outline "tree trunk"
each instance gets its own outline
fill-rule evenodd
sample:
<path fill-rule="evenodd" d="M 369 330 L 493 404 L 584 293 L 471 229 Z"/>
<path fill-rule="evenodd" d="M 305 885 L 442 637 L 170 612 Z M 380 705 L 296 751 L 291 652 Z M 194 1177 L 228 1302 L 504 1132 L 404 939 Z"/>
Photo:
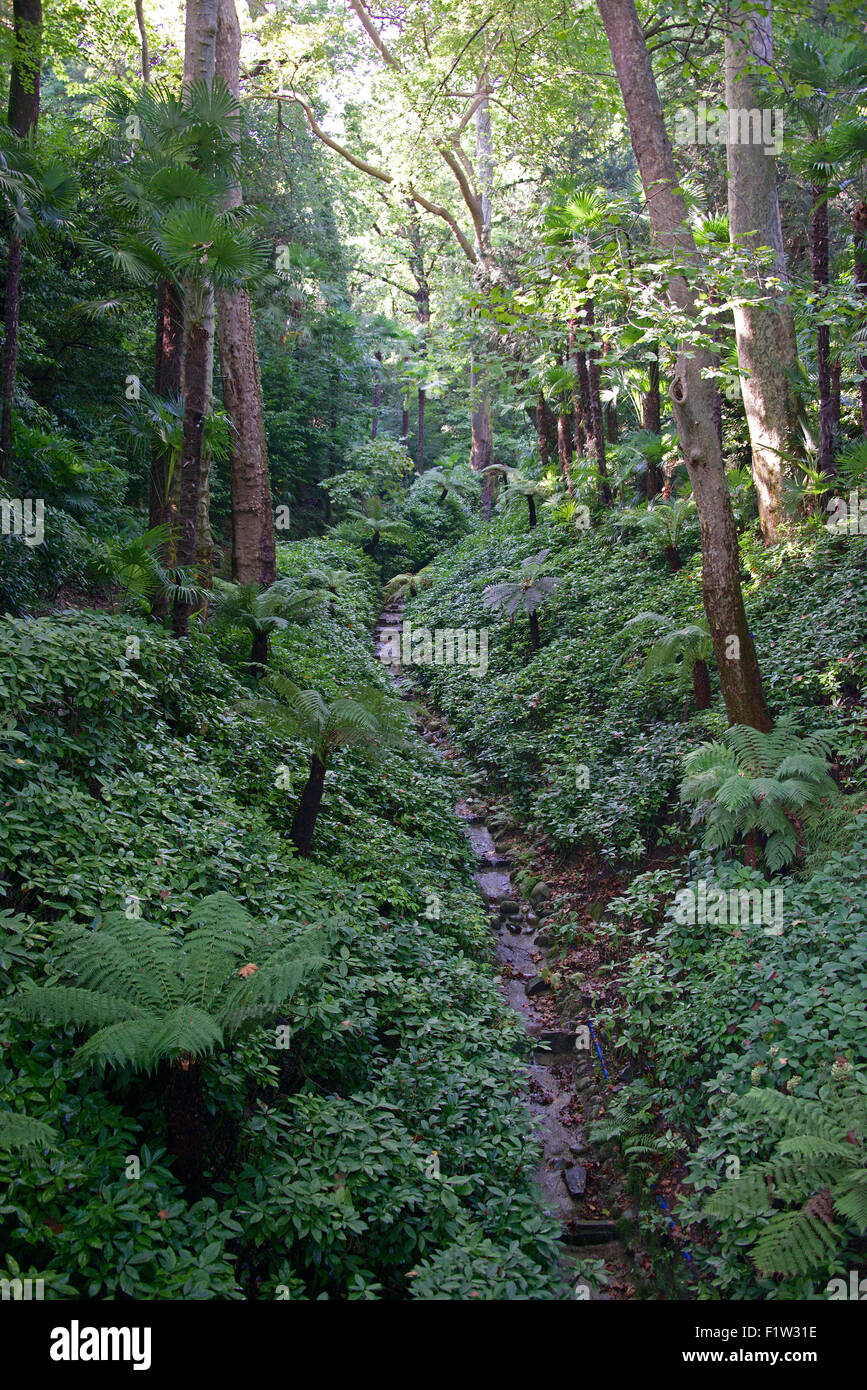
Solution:
<path fill-rule="evenodd" d="M 493 449 L 489 395 L 486 383 L 483 379 L 477 388 L 476 379 L 477 375 L 471 361 L 470 373 L 471 383 L 471 396 L 475 402 L 471 416 L 472 437 L 470 463 L 472 469 L 482 475 L 482 511 L 485 516 L 490 516 L 495 486 L 493 473 L 482 473 L 493 462 Z"/>
<path fill-rule="evenodd" d="M 181 390 L 181 371 L 183 340 L 183 305 L 180 290 L 174 282 L 164 281 L 157 285 L 157 299 L 154 382 L 156 395 L 163 398 L 178 396 Z M 172 504 L 174 478 L 172 464 L 177 469 L 179 459 L 173 459 L 173 450 L 155 443 L 152 453 L 149 486 L 149 528 L 164 525 L 173 528 L 177 520 Z M 161 621 L 167 617 L 169 605 L 168 593 L 157 591 L 151 601 L 152 616 Z M 167 547 L 160 549 L 159 559 L 168 566 L 174 563 L 174 541 L 170 538 Z"/>
<path fill-rule="evenodd" d="M 587 390 L 588 395 L 589 417 L 594 445 L 596 467 L 599 474 L 600 497 L 604 505 L 610 505 L 613 500 L 607 473 L 605 430 L 601 398 L 601 383 L 598 350 L 598 345 L 592 332 L 595 320 L 593 300 L 589 297 L 585 302 L 585 321 L 591 333 L 590 343 L 586 356 Z"/>
<path fill-rule="evenodd" d="M 755 288 L 763 297 L 773 294 L 773 302 L 762 306 L 736 303 L 733 309 L 742 395 L 751 442 L 752 474 L 757 496 L 761 531 L 766 544 L 776 542 L 784 524 L 783 502 L 784 456 L 799 449 L 798 404 L 792 377 L 798 359 L 793 314 L 784 297 L 788 278 L 784 252 L 776 175 L 776 162 L 761 143 L 736 139 L 727 143 L 728 201 L 731 243 L 749 249 L 769 248 L 776 254 L 773 266 L 757 275 Z M 762 0 L 746 12 L 736 5 L 725 41 L 726 103 L 729 111 L 759 109 L 763 100 L 755 76 L 756 64 L 769 65 L 773 60 L 772 25 L 772 0 Z M 763 283 L 768 274 L 780 282 L 774 289 Z"/>
<path fill-rule="evenodd" d="M 8 125 L 20 139 L 37 130 L 40 108 L 40 82 L 43 31 L 42 0 L 13 0 L 13 41 L 8 108 Z"/>
<path fill-rule="evenodd" d="M 148 84 L 150 77 L 150 68 L 149 49 L 143 5 L 143 0 L 134 0 L 136 17 L 140 35 L 141 66 L 143 83 Z"/>
<path fill-rule="evenodd" d="M 173 1061 L 170 1067 L 164 1098 L 167 1148 L 174 1158 L 173 1171 L 183 1187 L 188 1199 L 195 1199 L 201 1190 L 203 1172 L 206 1129 L 203 1063 L 187 1056 Z"/>
<path fill-rule="evenodd" d="M 820 323 L 817 330 L 817 364 L 819 407 L 819 440 L 818 465 L 820 471 L 828 478 L 835 476 L 832 382 L 831 370 L 830 329 L 827 323 Z M 824 182 L 811 185 L 812 210 L 811 227 L 811 260 L 814 285 L 819 295 L 819 314 L 824 311 L 823 299 L 829 283 L 828 189 Z"/>
<path fill-rule="evenodd" d="M 738 540 L 720 447 L 713 421 L 711 383 L 701 375 L 709 366 L 709 354 L 703 350 L 689 350 L 688 344 L 679 352 L 671 392 L 675 419 L 700 518 L 703 563 L 702 570 L 703 597 L 729 721 L 768 731 L 772 726 L 765 704 L 757 660 L 745 613 L 740 582 Z M 649 55 L 633 0 L 597 0 L 624 100 L 632 142 L 645 193 L 655 238 L 663 247 L 696 263 L 698 259 L 668 137 Z M 669 275 L 669 295 L 679 310 L 693 318 L 697 316 L 695 301 L 684 277 L 672 269 Z"/>
<path fill-rule="evenodd" d="M 420 386 L 418 390 L 417 415 L 417 456 L 416 461 L 417 471 L 420 475 L 424 470 L 424 436 L 426 389 Z"/>
<path fill-rule="evenodd" d="M 574 364 L 574 378 L 572 395 L 573 407 L 573 441 L 575 454 L 579 459 L 583 457 L 586 445 L 586 431 L 589 427 L 589 378 L 586 389 L 588 394 L 585 403 L 578 351 L 576 345 L 576 322 L 574 317 L 569 317 L 568 336 L 569 355 Z M 584 371 L 586 377 L 586 360 L 583 361 Z"/>
<path fill-rule="evenodd" d="M 682 561 L 677 546 L 673 545 L 668 545 L 663 548 L 663 553 L 668 565 L 670 572 L 674 573 L 680 570 L 682 566 Z"/>
<path fill-rule="evenodd" d="M 272 501 L 262 407 L 260 377 L 251 299 L 247 289 L 220 290 L 217 296 L 217 317 L 223 402 L 233 427 L 230 440 L 230 479 L 232 518 L 232 573 L 237 582 L 271 585 L 276 580 L 276 558 Z M 234 0 L 219 0 L 214 70 L 237 99 L 239 95 L 239 70 L 241 35 Z M 241 187 L 234 183 L 227 200 L 229 208 L 242 204 Z"/>
<path fill-rule="evenodd" d="M 382 354 L 378 350 L 375 355 L 378 366 L 374 384 L 373 403 L 373 409 L 371 433 L 371 438 L 375 440 L 378 433 L 379 415 L 382 397 L 382 385 L 381 372 Z"/>
<path fill-rule="evenodd" d="M 313 834 L 321 803 L 323 793 L 326 767 L 324 763 L 314 754 L 311 760 L 311 770 L 292 822 L 290 834 L 293 843 L 302 857 L 308 857 L 311 850 Z"/>
<path fill-rule="evenodd" d="M 537 518 L 535 500 L 533 496 L 527 493 L 529 528 L 534 529 L 537 524 Z"/>
<path fill-rule="evenodd" d="M 699 659 L 694 663 L 692 677 L 693 690 L 696 709 L 702 711 L 710 708 L 711 698 L 711 691 L 709 670 L 705 660 Z"/>
<path fill-rule="evenodd" d="M 193 316 L 187 330 L 184 358 L 184 414 L 179 519 L 176 559 L 177 567 L 189 570 L 195 563 L 197 544 L 197 526 L 200 499 L 204 421 L 207 405 L 208 332 L 206 325 Z M 173 629 L 176 636 L 186 636 L 189 631 L 189 619 L 194 605 L 187 599 L 176 595 L 173 612 Z"/>
<path fill-rule="evenodd" d="M 262 675 L 267 666 L 269 657 L 269 633 L 265 631 L 258 631 L 253 634 L 251 653 L 251 663 L 255 674 Z"/>
<path fill-rule="evenodd" d="M 531 650 L 535 652 L 539 649 L 540 641 L 539 621 L 537 611 L 533 610 L 529 614 L 530 642 Z"/>
<path fill-rule="evenodd" d="M 659 343 L 654 345 L 655 356 L 648 364 L 648 388 L 642 399 L 642 427 L 649 432 L 661 437 L 660 371 L 658 357 Z M 646 494 L 648 502 L 658 495 L 663 485 L 662 469 L 650 457 L 646 455 L 647 481 Z"/>
<path fill-rule="evenodd" d="M 481 504 L 483 515 L 490 517 L 496 483 L 494 474 L 482 472 L 493 463 L 493 448 L 490 393 L 486 371 L 477 372 L 471 356 L 470 371 L 470 389 L 472 406 L 471 421 L 472 438 L 470 462 L 472 469 L 482 474 Z M 486 268 L 490 257 L 491 206 L 493 162 L 489 97 L 484 94 L 475 111 L 476 151 L 481 202 L 481 228 L 479 234 L 479 250 L 482 262 Z"/>
<path fill-rule="evenodd" d="M 210 86 L 213 82 L 215 71 L 219 0 L 186 0 L 185 44 L 183 78 L 183 89 L 187 90 L 193 81 L 203 81 Z M 213 563 L 214 544 L 210 526 L 210 451 L 202 447 L 199 460 L 196 502 L 196 531 L 193 558 L 202 584 L 209 586 Z M 215 300 L 213 286 L 208 282 L 198 288 L 196 322 L 192 321 L 189 303 L 190 295 L 185 293 L 185 341 L 193 331 L 204 330 L 202 345 L 205 377 L 205 415 L 212 413 L 215 328 Z M 182 371 L 186 372 L 186 346 Z"/>
<path fill-rule="evenodd" d="M 14 134 L 22 139 L 37 131 L 40 105 L 40 78 L 42 51 L 42 0 L 13 0 L 13 40 L 8 109 L 8 123 Z M 22 241 L 14 233 L 9 239 L 4 306 L 4 340 L 0 394 L 0 477 L 7 477 L 13 454 L 12 431 L 15 388 L 19 350 Z"/>
<path fill-rule="evenodd" d="M 550 459 L 548 441 L 548 435 L 546 427 L 545 414 L 547 407 L 543 393 L 539 392 L 535 413 L 535 421 L 540 461 L 543 471 L 547 469 Z"/>
<path fill-rule="evenodd" d="M 571 477 L 572 443 L 569 415 L 562 411 L 558 416 L 557 424 L 558 444 L 558 454 L 561 474 L 565 479 L 569 496 L 573 498 L 574 492 Z"/>
<path fill-rule="evenodd" d="M 859 377 L 860 415 L 862 431 L 867 436 L 867 345 L 867 264 L 867 202 L 862 201 L 856 206 L 853 216 L 853 240 L 855 283 L 864 302 L 859 335 L 859 346 L 856 359 L 856 364 Z"/>

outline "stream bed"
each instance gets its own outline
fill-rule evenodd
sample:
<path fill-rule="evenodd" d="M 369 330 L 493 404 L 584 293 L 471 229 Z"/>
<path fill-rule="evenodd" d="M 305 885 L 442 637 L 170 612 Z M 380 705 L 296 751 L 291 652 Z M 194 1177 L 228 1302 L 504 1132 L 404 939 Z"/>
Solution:
<path fill-rule="evenodd" d="M 592 1257 L 622 1268 L 626 1255 L 611 1220 L 589 1219 L 584 1197 L 593 1174 L 587 1163 L 591 1156 L 576 1111 L 580 1111 L 580 1098 L 597 1087 L 582 1021 L 552 1024 L 544 1002 L 552 993 L 544 977 L 548 959 L 544 939 L 544 925 L 530 903 L 521 900 L 512 883 L 510 857 L 499 851 L 476 798 L 469 794 L 454 807 L 478 863 L 476 882 L 487 903 L 501 987 L 510 1007 L 520 1016 L 535 1045 L 528 1069 L 526 1103 L 535 1121 L 542 1152 L 536 1177 L 545 1208 L 561 1220 L 563 1245 L 562 1272 L 572 1283 L 572 1265 L 577 1258 Z M 403 625 L 402 605 L 395 603 L 381 614 L 375 633 L 376 652 L 389 671 L 399 693 L 409 684 L 407 674 L 397 665 L 388 663 L 384 649 L 387 638 Z M 422 738 L 451 760 L 458 754 L 441 729 L 422 725 Z M 576 1297 L 606 1300 L 606 1292 L 582 1286 Z"/>

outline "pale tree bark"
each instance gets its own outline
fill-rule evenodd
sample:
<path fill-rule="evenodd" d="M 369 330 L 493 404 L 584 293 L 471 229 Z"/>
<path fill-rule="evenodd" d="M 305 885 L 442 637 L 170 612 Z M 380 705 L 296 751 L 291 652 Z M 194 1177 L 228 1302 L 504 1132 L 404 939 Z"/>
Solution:
<path fill-rule="evenodd" d="M 867 340 L 867 202 L 858 202 L 853 214 L 853 237 L 855 278 L 859 293 L 864 301 L 864 306 L 859 333 L 859 346 L 856 359 L 856 364 L 860 379 L 859 384 L 861 431 L 867 436 L 867 349 L 864 345 Z"/>
<path fill-rule="evenodd" d="M 142 78 L 146 85 L 150 79 L 150 62 L 149 49 L 144 12 L 143 0 L 135 0 L 135 12 L 140 35 L 140 43 Z"/>
<path fill-rule="evenodd" d="M 184 416 L 176 561 L 180 568 L 188 569 L 194 566 L 207 577 L 213 546 L 207 515 L 209 492 L 207 481 L 208 464 L 204 448 L 204 421 L 213 404 L 214 295 L 208 282 L 187 282 L 184 288 L 184 315 L 183 382 Z M 185 90 L 195 81 L 214 82 L 218 0 L 187 0 L 183 83 Z M 186 599 L 176 596 L 173 611 L 173 630 L 177 636 L 187 635 L 193 605 Z"/>
<path fill-rule="evenodd" d="M 230 473 L 232 516 L 232 573 L 237 582 L 270 585 L 276 578 L 276 560 L 271 493 L 262 409 L 260 377 L 251 300 L 247 289 L 220 290 L 217 296 L 217 321 L 223 401 L 233 428 L 230 449 Z M 241 33 L 234 0 L 219 0 L 215 71 L 237 100 L 240 93 L 240 59 Z M 234 182 L 228 201 L 230 208 L 242 205 L 241 186 Z"/>
<path fill-rule="evenodd" d="M 218 0 L 187 0 L 183 83 L 185 88 L 198 79 L 212 84 L 215 72 L 216 42 L 218 23 Z M 196 529 L 195 561 L 200 578 L 208 586 L 213 567 L 214 543 L 210 523 L 210 453 L 205 445 L 202 453 Z M 213 386 L 216 321 L 215 294 L 212 286 L 207 284 L 202 309 L 202 321 L 205 331 L 206 371 L 206 415 L 212 414 L 214 403 Z"/>
<path fill-rule="evenodd" d="M 13 46 L 8 109 L 8 123 L 15 135 L 22 139 L 36 134 L 40 105 L 40 77 L 42 46 L 42 0 L 13 0 Z M 12 421 L 19 349 L 22 246 L 22 239 L 14 232 L 9 238 L 4 308 L 4 338 L 0 392 L 0 477 L 7 477 L 12 456 Z"/>
<path fill-rule="evenodd" d="M 758 291 L 773 301 L 765 305 L 735 304 L 734 316 L 741 389 L 751 442 L 753 479 L 757 495 L 761 532 L 767 545 L 777 540 L 784 526 L 783 500 L 784 456 L 798 450 L 798 405 L 792 376 L 798 359 L 793 315 L 785 299 L 787 278 L 776 177 L 776 162 L 760 142 L 728 139 L 727 149 L 729 225 L 732 244 L 751 250 L 767 247 L 774 252 L 775 262 L 761 274 L 779 282 L 774 286 L 756 284 Z M 760 0 L 744 10 L 738 3 L 732 11 L 732 25 L 725 39 L 726 104 L 730 112 L 760 108 L 761 100 L 754 72 L 759 64 L 768 65 L 773 61 L 772 26 L 772 0 Z"/>
<path fill-rule="evenodd" d="M 473 470 L 482 475 L 482 509 L 485 515 L 490 515 L 495 489 L 494 474 L 482 472 L 493 463 L 493 443 L 490 390 L 487 371 L 475 369 L 471 360 L 470 375 L 471 399 L 471 449 L 470 464 Z M 491 200 L 493 180 L 493 159 L 489 100 L 485 94 L 475 112 L 476 132 L 476 160 L 479 173 L 481 222 L 477 228 L 480 256 L 479 279 L 486 280 L 491 258 Z"/>
<path fill-rule="evenodd" d="M 701 529 L 703 598 L 729 721 L 767 730 L 772 727 L 765 703 L 758 664 L 746 616 L 740 582 L 738 540 L 719 442 L 713 423 L 713 385 L 704 375 L 711 361 L 708 351 L 685 344 L 678 356 L 671 391 L 674 416 L 699 515 Z M 626 110 L 632 144 L 645 193 L 655 240 L 680 259 L 696 263 L 698 257 L 678 179 L 645 38 L 633 0 L 597 0 Z M 668 280 L 669 296 L 681 314 L 697 320 L 696 300 L 684 276 L 673 269 Z"/>

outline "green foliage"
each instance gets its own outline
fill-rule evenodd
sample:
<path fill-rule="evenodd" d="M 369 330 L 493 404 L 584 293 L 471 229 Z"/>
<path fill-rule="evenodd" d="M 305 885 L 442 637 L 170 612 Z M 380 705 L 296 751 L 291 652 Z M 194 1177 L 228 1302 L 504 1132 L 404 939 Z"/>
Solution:
<path fill-rule="evenodd" d="M 225 1046 L 255 1023 L 276 1013 L 290 999 L 304 979 L 321 964 L 315 933 L 283 944 L 252 922 L 249 914 L 226 893 L 206 896 L 187 918 L 180 943 L 157 924 L 109 912 L 100 927 L 91 931 L 72 925 L 55 932 L 57 975 L 77 981 L 73 984 L 29 985 L 8 1005 L 13 1016 L 61 1028 L 70 1025 L 91 1030 L 91 1037 L 74 1053 L 74 1061 L 89 1065 L 151 1071 L 165 1060 L 200 1059 Z M 237 965 L 246 957 L 256 957 L 239 970 Z"/>
<path fill-rule="evenodd" d="M 751 1166 L 738 1177 L 725 1182 L 705 1203 L 704 1212 L 711 1217 L 763 1216 L 762 1231 L 751 1254 L 761 1273 L 788 1277 L 820 1273 L 837 1253 L 842 1253 L 854 1234 L 863 1237 L 867 1231 L 867 1169 L 864 1150 L 867 1137 L 867 1078 L 855 1072 L 845 1059 L 839 1059 L 831 1069 L 835 1079 L 821 1087 L 816 1099 L 805 1099 L 768 1089 L 753 1089 L 738 1099 L 737 1108 L 756 1120 L 776 1142 L 771 1159 Z"/>
<path fill-rule="evenodd" d="M 376 687 L 364 688 L 328 702 L 318 691 L 300 688 L 279 673 L 269 676 L 269 688 L 278 696 L 278 701 L 257 704 L 257 708 L 267 715 L 273 728 L 299 736 L 323 763 L 340 747 L 352 747 L 371 750 L 404 747 L 410 719 L 403 705 Z"/>

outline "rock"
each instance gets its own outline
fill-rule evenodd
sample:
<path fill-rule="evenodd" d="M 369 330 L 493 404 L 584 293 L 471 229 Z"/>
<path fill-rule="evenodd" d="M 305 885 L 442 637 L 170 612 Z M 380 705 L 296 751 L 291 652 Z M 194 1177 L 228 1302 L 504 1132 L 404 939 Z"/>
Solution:
<path fill-rule="evenodd" d="M 536 934 L 536 944 L 543 949 L 550 949 L 554 944 L 554 935 L 547 929 L 543 929 Z"/>
<path fill-rule="evenodd" d="M 535 906 L 547 900 L 551 895 L 551 890 L 548 885 L 543 882 L 538 882 L 531 890 L 529 894 L 530 900 Z"/>
<path fill-rule="evenodd" d="M 568 1054 L 574 1052 L 577 1035 L 574 1031 L 570 1032 L 559 1030 L 542 1030 L 539 1035 L 540 1046 L 549 1049 L 552 1054 Z"/>
<path fill-rule="evenodd" d="M 525 985 L 525 992 L 528 997 L 535 996 L 546 992 L 550 992 L 552 987 L 543 977 L 536 975 Z"/>
<path fill-rule="evenodd" d="M 519 915 L 519 906 L 517 902 L 511 899 L 504 899 L 499 905 L 499 909 L 501 916 L 515 917 Z"/>
<path fill-rule="evenodd" d="M 595 1221 L 582 1221 L 576 1220 L 568 1223 L 561 1238 L 566 1244 L 574 1246 L 597 1245 L 609 1244 L 617 1240 L 617 1234 L 614 1222 L 605 1220 Z"/>
<path fill-rule="evenodd" d="M 564 1170 L 563 1178 L 568 1191 L 573 1198 L 580 1198 L 585 1194 L 587 1181 L 587 1169 L 582 1165 L 578 1164 Z"/>

